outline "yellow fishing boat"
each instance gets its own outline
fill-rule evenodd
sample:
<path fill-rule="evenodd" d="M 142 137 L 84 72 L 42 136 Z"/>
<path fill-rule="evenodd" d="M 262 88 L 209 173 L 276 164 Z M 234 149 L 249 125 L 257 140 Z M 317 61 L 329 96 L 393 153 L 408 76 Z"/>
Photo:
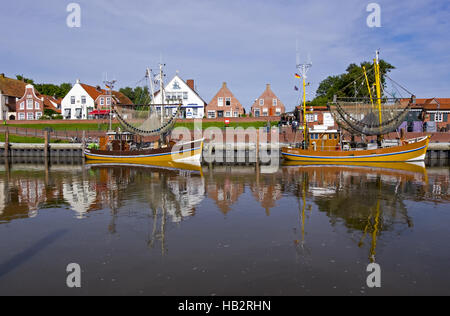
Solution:
<path fill-rule="evenodd" d="M 306 103 L 305 94 L 307 65 L 300 65 L 303 79 L 303 142 L 301 146 L 282 148 L 281 153 L 285 160 L 327 163 L 344 162 L 396 162 L 419 161 L 425 160 L 427 150 L 430 139 L 429 135 L 413 139 L 405 140 L 402 132 L 397 139 L 386 140 L 384 135 L 397 130 L 398 126 L 403 122 L 411 106 L 414 102 L 416 96 L 412 95 L 407 103 L 406 99 L 390 98 L 383 94 L 384 90 L 382 84 L 379 57 L 378 51 L 374 60 L 374 84 L 370 86 L 367 71 L 363 66 L 361 76 L 362 84 L 366 83 L 368 89 L 362 97 L 353 97 L 338 98 L 335 96 L 333 102 L 328 102 L 328 107 L 340 129 L 330 130 L 326 128 L 308 128 L 306 116 Z M 376 136 L 376 141 L 355 143 L 355 136 L 365 139 L 371 136 Z M 342 131 L 347 131 L 351 136 L 352 140 L 344 140 Z M 372 88 L 376 90 L 376 97 L 372 97 Z M 356 88 L 359 78 L 353 82 Z"/>
<path fill-rule="evenodd" d="M 152 164 L 172 162 L 179 163 L 200 164 L 203 150 L 203 139 L 198 139 L 191 141 L 182 141 L 176 142 L 169 139 L 183 103 L 182 99 L 171 99 L 171 104 L 164 104 L 165 97 L 161 97 L 163 104 L 153 104 L 155 94 L 153 85 L 155 77 L 150 69 L 147 69 L 145 79 L 149 81 L 148 91 L 152 94 L 143 99 L 150 103 L 136 105 L 110 107 L 109 130 L 104 137 L 100 137 L 98 143 L 90 143 L 84 150 L 84 155 L 87 160 L 97 160 L 114 162 L 139 164 L 143 163 Z M 163 64 L 160 64 L 160 70 L 156 79 L 159 83 L 159 93 L 165 96 L 164 83 Z M 112 118 L 113 114 L 125 131 L 118 129 L 112 131 Z M 106 82 L 111 94 L 114 82 Z"/>

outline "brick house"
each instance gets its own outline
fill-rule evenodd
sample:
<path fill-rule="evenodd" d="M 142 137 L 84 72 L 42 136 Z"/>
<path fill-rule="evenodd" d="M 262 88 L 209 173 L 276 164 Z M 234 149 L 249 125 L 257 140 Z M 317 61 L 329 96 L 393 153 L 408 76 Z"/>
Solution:
<path fill-rule="evenodd" d="M 61 101 L 51 96 L 43 95 L 39 94 L 35 89 L 33 85 L 27 84 L 25 87 L 25 91 L 22 97 L 17 100 L 16 105 L 16 120 L 37 120 L 41 118 L 44 114 L 44 109 L 51 109 L 54 113 L 61 114 L 60 105 Z"/>
<path fill-rule="evenodd" d="M 266 84 L 266 89 L 261 96 L 257 99 L 255 101 L 251 108 L 251 114 L 255 117 L 279 116 L 285 112 L 285 106 L 272 90 L 270 84 Z"/>
<path fill-rule="evenodd" d="M 7 119 L 12 120 L 16 119 L 16 106 L 17 100 L 23 96 L 25 92 L 26 83 L 22 81 L 5 77 L 5 74 L 0 74 L 0 120 L 4 120 Z"/>
<path fill-rule="evenodd" d="M 416 106 L 421 107 L 424 114 L 422 118 L 425 126 L 425 129 L 430 132 L 439 131 L 450 131 L 450 122 L 449 118 L 450 110 L 450 98 L 430 98 L 428 99 L 416 99 Z"/>
<path fill-rule="evenodd" d="M 130 99 L 121 93 L 113 90 L 111 96 L 108 91 L 103 89 L 99 86 L 96 87 L 81 83 L 78 79 L 76 83 L 69 92 L 63 99 L 61 102 L 61 110 L 64 119 L 84 119 L 93 118 L 99 115 L 105 115 L 109 114 L 110 106 L 119 105 L 117 104 L 131 105 L 132 103 Z"/>
<path fill-rule="evenodd" d="M 221 88 L 218 92 L 212 99 L 206 107 L 205 112 L 208 118 L 234 117 L 238 117 L 245 114 L 245 110 L 242 105 L 239 101 L 233 94 L 227 86 L 226 82 L 224 82 Z"/>
<path fill-rule="evenodd" d="M 331 113 L 326 106 L 317 106 L 313 107 L 311 106 L 307 106 L 306 111 L 307 111 L 306 116 L 306 120 L 309 127 L 320 125 L 325 126 L 328 128 L 335 129 L 337 126 L 333 117 Z M 303 122 L 303 106 L 296 106 L 294 113 L 295 117 L 298 122 Z"/>

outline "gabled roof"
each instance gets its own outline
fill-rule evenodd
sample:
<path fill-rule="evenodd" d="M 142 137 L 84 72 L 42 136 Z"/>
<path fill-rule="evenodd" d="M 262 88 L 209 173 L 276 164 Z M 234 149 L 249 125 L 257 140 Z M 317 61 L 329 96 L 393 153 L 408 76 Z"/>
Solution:
<path fill-rule="evenodd" d="M 277 105 L 277 107 L 284 107 L 284 105 L 283 103 L 276 95 L 272 90 L 270 84 L 266 84 L 266 88 L 264 92 L 256 99 L 252 106 L 252 108 L 255 106 L 259 106 L 259 100 L 262 99 L 276 99 L 280 102 Z M 269 105 L 265 104 L 262 106 L 265 107 Z"/>
<path fill-rule="evenodd" d="M 80 84 L 84 90 L 88 93 L 91 98 L 95 101 L 99 96 L 108 94 L 107 90 L 81 83 Z M 118 91 L 112 91 L 113 96 L 116 98 L 119 104 L 125 104 L 129 105 L 133 102 L 126 96 L 122 93 Z"/>
<path fill-rule="evenodd" d="M 5 77 L 2 73 L 0 76 L 0 91 L 5 95 L 13 97 L 20 98 L 25 94 L 25 91 L 26 83 L 22 81 Z"/>
<path fill-rule="evenodd" d="M 212 99 L 209 103 L 208 106 L 217 106 L 218 101 L 217 98 L 221 96 L 224 96 L 234 98 L 234 99 L 239 107 L 242 107 L 242 105 L 239 101 L 234 95 L 228 87 L 226 83 L 227 82 L 223 82 L 222 86 L 220 89 Z"/>
<path fill-rule="evenodd" d="M 197 92 L 188 85 L 186 81 L 184 81 L 177 73 L 169 82 L 166 86 L 167 86 L 171 83 L 176 79 L 178 79 L 184 83 L 188 89 L 194 93 L 197 97 L 199 97 L 206 107 L 206 103 L 207 104 L 204 100 Z M 154 94 L 154 96 L 156 96 L 158 95 L 160 91 L 156 91 Z"/>
<path fill-rule="evenodd" d="M 59 113 L 61 113 L 61 109 L 56 107 L 55 108 L 55 104 L 60 105 L 62 100 L 60 99 L 55 99 L 54 97 L 46 95 L 40 95 L 38 96 L 43 98 L 44 108 L 51 109 Z"/>

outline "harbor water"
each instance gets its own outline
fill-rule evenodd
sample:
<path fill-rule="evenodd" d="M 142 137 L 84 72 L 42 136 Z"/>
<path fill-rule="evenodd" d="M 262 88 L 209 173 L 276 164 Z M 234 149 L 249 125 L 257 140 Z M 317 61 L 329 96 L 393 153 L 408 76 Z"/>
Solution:
<path fill-rule="evenodd" d="M 4 161 L 0 165 L 0 295 L 32 294 L 43 295 L 325 295 L 450 295 L 450 251 L 448 245 L 450 238 L 450 167 L 445 163 L 429 164 L 426 168 L 411 164 L 330 166 L 316 165 L 288 165 L 277 168 L 266 166 L 217 166 L 181 169 L 166 167 L 89 164 L 73 160 L 69 163 Z M 71 262 L 81 266 L 81 288 L 67 287 L 67 267 Z M 381 270 L 381 287 L 369 288 L 367 266 L 372 263 L 378 264 Z"/>

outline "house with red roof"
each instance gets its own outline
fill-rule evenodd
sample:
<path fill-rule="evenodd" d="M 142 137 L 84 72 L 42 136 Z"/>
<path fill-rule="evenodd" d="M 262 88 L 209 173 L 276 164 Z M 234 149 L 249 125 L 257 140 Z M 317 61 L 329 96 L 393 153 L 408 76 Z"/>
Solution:
<path fill-rule="evenodd" d="M 25 92 L 26 83 L 22 81 L 10 78 L 8 78 L 2 73 L 0 76 L 0 120 L 11 119 L 16 119 L 16 106 L 17 100 L 23 96 Z"/>
<path fill-rule="evenodd" d="M 244 114 L 245 114 L 245 110 L 242 105 L 239 101 L 233 94 L 227 86 L 227 82 L 224 82 L 221 88 L 208 104 L 206 107 L 206 113 L 208 118 L 234 117 L 239 117 Z"/>
<path fill-rule="evenodd" d="M 254 118 L 255 117 L 281 116 L 281 114 L 285 113 L 285 106 L 272 90 L 270 84 L 267 84 L 265 90 L 259 98 L 257 98 L 251 108 L 251 112 Z"/>
<path fill-rule="evenodd" d="M 96 87 L 82 83 L 78 79 L 76 83 L 69 92 L 63 99 L 61 103 L 61 112 L 64 119 L 89 119 L 101 115 L 108 115 L 111 106 L 122 104 L 125 105 L 131 105 L 132 101 L 127 97 L 118 91 L 114 91 L 110 94 L 108 90 L 103 89 L 99 86 Z"/>
<path fill-rule="evenodd" d="M 60 106 L 62 102 L 53 97 L 39 94 L 35 89 L 33 85 L 27 84 L 25 87 L 25 91 L 22 97 L 17 100 L 16 105 L 16 120 L 37 120 L 41 118 L 44 114 L 45 109 L 49 109 L 56 114 L 61 114 Z"/>

